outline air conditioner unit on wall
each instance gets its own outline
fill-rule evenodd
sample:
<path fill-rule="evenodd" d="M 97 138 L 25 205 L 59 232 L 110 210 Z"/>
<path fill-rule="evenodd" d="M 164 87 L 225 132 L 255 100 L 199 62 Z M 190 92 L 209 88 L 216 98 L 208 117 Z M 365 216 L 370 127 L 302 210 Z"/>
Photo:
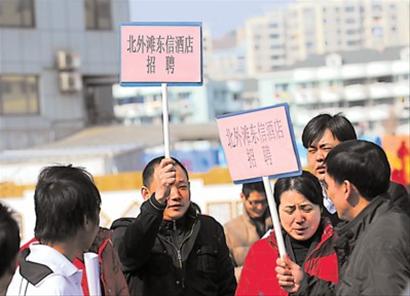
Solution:
<path fill-rule="evenodd" d="M 60 91 L 63 93 L 74 93 L 79 92 L 81 91 L 83 86 L 81 74 L 77 72 L 60 72 L 59 75 L 59 79 Z"/>
<path fill-rule="evenodd" d="M 80 56 L 77 54 L 64 51 L 58 51 L 57 54 L 57 68 L 60 70 L 72 70 L 79 69 L 81 65 L 81 63 Z"/>

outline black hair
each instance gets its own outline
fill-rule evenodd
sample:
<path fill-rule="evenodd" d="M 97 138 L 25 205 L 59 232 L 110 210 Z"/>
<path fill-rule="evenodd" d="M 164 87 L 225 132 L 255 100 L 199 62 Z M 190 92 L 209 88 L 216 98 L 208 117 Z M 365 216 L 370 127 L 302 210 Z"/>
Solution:
<path fill-rule="evenodd" d="M 152 179 L 155 169 L 156 166 L 160 164 L 161 160 L 165 158 L 165 156 L 160 156 L 155 158 L 148 162 L 148 163 L 143 170 L 142 175 L 143 186 L 149 187 L 151 185 Z M 173 160 L 174 160 L 177 165 L 180 166 L 186 175 L 187 179 L 189 179 L 188 171 L 185 167 L 180 161 L 173 157 L 169 157 Z"/>
<path fill-rule="evenodd" d="M 242 192 L 246 199 L 247 198 L 248 198 L 250 194 L 254 191 L 258 192 L 262 194 L 265 194 L 265 190 L 264 187 L 263 182 L 253 182 L 251 183 L 244 183 L 242 186 Z"/>
<path fill-rule="evenodd" d="M 340 113 L 334 115 L 326 114 L 322 114 L 318 115 L 310 120 L 305 127 L 302 133 L 302 143 L 305 148 L 309 148 L 312 143 L 316 140 L 321 138 L 326 130 L 329 129 L 335 138 L 341 142 L 351 140 L 358 139 L 354 128 L 351 122 L 344 116 Z"/>
<path fill-rule="evenodd" d="M 5 274 L 7 270 L 14 267 L 12 265 L 16 256 L 18 252 L 20 243 L 19 228 L 17 222 L 13 219 L 12 215 L 12 211 L 6 206 L 0 203 L 0 265 L 0 278 Z"/>
<path fill-rule="evenodd" d="M 339 144 L 329 152 L 325 160 L 327 170 L 327 174 L 335 180 L 339 185 L 345 180 L 350 181 L 357 189 L 362 196 L 368 200 L 371 200 L 378 195 L 386 192 L 389 186 L 391 169 L 386 155 L 383 149 L 374 143 L 362 140 L 350 140 Z"/>
<path fill-rule="evenodd" d="M 91 175 L 85 169 L 70 166 L 53 166 L 45 167 L 41 172 L 39 176 L 34 195 L 36 219 L 35 230 L 35 236 L 42 242 L 61 242 L 72 238 L 84 225 L 86 218 L 96 222 L 98 219 L 101 202 L 100 194 L 95 184 Z"/>
<path fill-rule="evenodd" d="M 323 199 L 322 188 L 318 179 L 314 175 L 307 171 L 303 171 L 301 175 L 292 177 L 281 178 L 277 180 L 274 186 L 274 196 L 277 207 L 279 207 L 281 200 L 280 200 L 282 193 L 287 191 L 292 190 L 296 191 L 301 194 L 312 203 L 319 206 L 322 210 L 323 204 Z"/>

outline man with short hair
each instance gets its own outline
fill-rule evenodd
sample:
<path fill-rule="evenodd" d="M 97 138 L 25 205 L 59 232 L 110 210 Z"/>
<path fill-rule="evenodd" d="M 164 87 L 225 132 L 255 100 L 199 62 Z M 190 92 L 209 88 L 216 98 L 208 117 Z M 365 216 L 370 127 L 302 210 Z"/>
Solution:
<path fill-rule="evenodd" d="M 243 214 L 231 220 L 224 225 L 225 235 L 231 258 L 235 267 L 235 275 L 238 282 L 239 280 L 243 264 L 245 260 L 248 251 L 251 245 L 262 237 L 268 230 L 272 228 L 272 220 L 269 211 L 264 186 L 262 182 L 255 182 L 251 183 L 243 183 L 240 195 L 243 206 Z"/>
<path fill-rule="evenodd" d="M 81 284 L 82 272 L 75 267 L 72 262 L 76 256 L 88 249 L 92 243 L 98 231 L 101 200 L 99 192 L 90 174 L 83 169 L 70 166 L 51 166 L 43 169 L 39 176 L 34 195 L 36 220 L 35 227 L 35 236 L 39 242 L 31 244 L 21 255 L 19 265 L 7 291 L 7 295 L 83 295 Z"/>
<path fill-rule="evenodd" d="M 344 141 L 357 139 L 356 133 L 354 127 L 348 119 L 339 113 L 334 115 L 326 114 L 319 114 L 310 120 L 305 127 L 302 133 L 302 141 L 303 145 L 307 150 L 307 162 L 309 169 L 319 180 L 322 184 L 326 169 L 324 162 L 327 155 L 335 146 Z M 329 217 L 334 226 L 338 224 L 341 220 L 337 217 L 336 210 L 332 202 L 327 196 L 325 191 L 323 191 L 323 204 L 325 208 L 324 213 L 325 216 Z"/>
<path fill-rule="evenodd" d="M 165 295 L 169 296 L 178 295 L 233 295 L 236 287 L 233 267 L 226 244 L 222 226 L 214 219 L 208 216 L 199 214 L 191 204 L 190 197 L 190 187 L 187 169 L 176 159 L 159 157 L 150 161 L 143 170 L 143 184 L 141 193 L 145 201 L 141 206 L 141 212 L 135 219 L 125 218 L 114 221 L 112 227 L 114 231 L 113 240 L 123 266 L 124 272 L 127 278 L 131 295 Z"/>
<path fill-rule="evenodd" d="M 360 140 L 350 140 L 342 143 L 335 147 L 327 156 L 325 161 L 326 171 L 324 182 L 328 195 L 335 205 L 339 218 L 349 222 L 336 228 L 338 234 L 335 246 L 338 257 L 340 269 L 340 282 L 335 285 L 304 273 L 300 267 L 289 259 L 278 259 L 276 268 L 279 284 L 288 292 L 302 295 L 401 295 L 410 279 L 410 233 L 408 229 L 410 218 L 408 214 L 390 199 L 385 197 L 390 183 L 390 167 L 385 152 L 376 144 Z"/>
<path fill-rule="evenodd" d="M 20 241 L 19 228 L 17 222 L 13 219 L 11 210 L 6 206 L 0 203 L 0 267 L 0 295 L 5 295 L 8 286 L 15 270 L 16 266 L 16 259 L 19 248 Z"/>
<path fill-rule="evenodd" d="M 353 140 L 357 139 L 355 130 L 351 122 L 344 116 L 340 113 L 334 115 L 326 114 L 320 114 L 311 119 L 304 128 L 302 135 L 303 146 L 307 149 L 307 161 L 309 169 L 322 183 L 326 172 L 325 159 L 328 153 L 335 147 L 342 142 L 349 140 Z M 390 194 L 390 198 L 404 208 L 410 207 L 410 203 L 407 191 L 404 186 L 391 181 L 388 190 Z M 329 217 L 334 226 L 341 222 L 336 213 L 336 209 L 331 201 L 327 196 L 325 191 L 323 191 L 323 202 L 325 209 L 324 214 Z"/>

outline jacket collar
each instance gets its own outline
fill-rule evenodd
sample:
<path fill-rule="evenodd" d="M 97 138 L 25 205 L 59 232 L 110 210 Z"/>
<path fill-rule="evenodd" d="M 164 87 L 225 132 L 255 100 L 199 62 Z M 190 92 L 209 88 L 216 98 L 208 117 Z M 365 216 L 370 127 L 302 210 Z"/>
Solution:
<path fill-rule="evenodd" d="M 373 219 L 377 216 L 379 207 L 385 203 L 386 198 L 382 195 L 376 197 L 369 203 L 367 207 L 360 212 L 354 219 L 348 222 L 342 224 L 336 227 L 337 239 L 335 245 L 338 254 L 342 259 L 348 256 L 352 251 L 356 242 L 358 237 L 367 229 L 368 225 L 372 223 Z"/>
<path fill-rule="evenodd" d="M 198 216 L 198 215 L 191 203 L 186 213 L 180 218 L 176 220 L 170 220 L 172 221 L 166 220 L 162 220 L 161 227 L 161 229 L 166 229 L 171 230 L 175 227 L 178 229 L 184 228 L 188 228 L 197 220 Z"/>

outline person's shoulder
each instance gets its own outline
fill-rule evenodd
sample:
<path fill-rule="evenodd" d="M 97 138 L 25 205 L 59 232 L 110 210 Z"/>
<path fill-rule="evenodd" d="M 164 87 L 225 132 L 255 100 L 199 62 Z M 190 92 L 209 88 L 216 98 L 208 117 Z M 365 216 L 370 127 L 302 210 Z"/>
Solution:
<path fill-rule="evenodd" d="M 392 204 L 388 200 L 384 206 L 386 207 L 385 211 L 378 216 L 374 221 L 369 229 L 368 234 L 375 238 L 379 238 L 383 240 L 388 240 L 400 237 L 406 237 L 410 239 L 410 232 L 408 232 L 408 225 L 410 225 L 410 216 L 401 209 Z"/>
<path fill-rule="evenodd" d="M 89 250 L 93 252 L 98 253 L 99 250 L 101 246 L 106 245 L 107 241 L 112 239 L 113 230 L 108 229 L 104 227 L 99 227 L 99 229 L 95 238 L 92 244 L 89 249 Z"/>
<path fill-rule="evenodd" d="M 388 192 L 393 200 L 397 199 L 404 196 L 407 197 L 409 197 L 409 193 L 404 185 L 391 181 L 389 185 Z"/>
<path fill-rule="evenodd" d="M 273 234 L 269 233 L 267 236 L 258 240 L 251 245 L 251 249 L 260 251 L 261 250 L 270 249 L 272 248 L 271 239 L 272 239 L 271 236 Z"/>
<path fill-rule="evenodd" d="M 224 224 L 224 228 L 228 229 L 231 228 L 236 228 L 238 225 L 243 223 L 243 215 L 240 215 L 230 220 Z"/>
<path fill-rule="evenodd" d="M 201 223 L 205 223 L 216 224 L 221 225 L 214 217 L 204 214 L 199 214 L 198 217 L 201 222 Z"/>
<path fill-rule="evenodd" d="M 223 231 L 223 227 L 221 223 L 217 221 L 214 217 L 208 215 L 200 214 L 199 213 L 198 218 L 201 224 L 201 227 L 205 227 L 211 229 L 220 230 L 222 229 Z"/>
<path fill-rule="evenodd" d="M 276 240 L 272 241 L 272 238 L 270 234 L 268 237 L 264 238 L 258 240 L 250 246 L 247 256 L 247 260 L 249 261 L 270 260 L 274 262 L 278 256 L 278 250 L 276 246 Z"/>
<path fill-rule="evenodd" d="M 134 218 L 127 217 L 125 218 L 121 218 L 114 220 L 112 224 L 110 229 L 113 230 L 120 228 L 127 227 L 136 219 Z"/>
<path fill-rule="evenodd" d="M 37 295 L 76 295 L 81 289 L 81 285 L 76 285 L 65 276 L 59 273 L 52 273 L 41 281 L 36 287 L 36 293 L 40 293 Z M 40 294 L 43 293 L 45 294 Z"/>

